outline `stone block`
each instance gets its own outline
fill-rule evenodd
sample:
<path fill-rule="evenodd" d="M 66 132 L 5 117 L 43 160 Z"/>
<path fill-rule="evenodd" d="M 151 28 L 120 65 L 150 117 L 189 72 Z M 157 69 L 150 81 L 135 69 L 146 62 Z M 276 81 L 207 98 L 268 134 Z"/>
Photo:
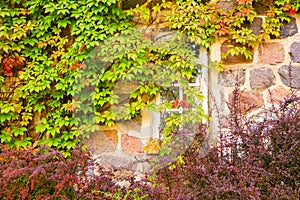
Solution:
<path fill-rule="evenodd" d="M 93 154 L 100 154 L 110 152 L 115 152 L 116 150 L 118 139 L 117 130 L 111 129 L 113 130 L 104 130 L 97 132 L 91 133 L 90 137 L 88 139 L 84 139 L 83 141 L 84 143 Z"/>
<path fill-rule="evenodd" d="M 218 3 L 221 9 L 226 10 L 224 11 L 229 11 L 233 8 L 235 8 L 233 7 L 237 4 L 236 3 L 235 1 L 221 0 L 223 1 L 218 1 Z"/>
<path fill-rule="evenodd" d="M 251 25 L 249 25 L 249 29 L 252 30 L 253 34 L 258 35 L 259 35 L 261 30 L 262 30 L 262 18 L 258 18 L 256 17 Z"/>
<path fill-rule="evenodd" d="M 116 155 L 104 155 L 104 154 L 97 157 L 97 161 L 103 165 L 106 166 L 112 167 L 113 169 L 122 170 L 126 170 L 131 169 L 132 163 L 134 163 L 134 158 L 130 156 Z"/>
<path fill-rule="evenodd" d="M 298 62 L 299 64 L 300 60 L 300 41 L 296 42 L 295 42 L 291 45 L 290 50 L 289 54 L 290 53 L 291 60 L 294 62 Z"/>
<path fill-rule="evenodd" d="M 121 139 L 121 148 L 123 152 L 131 154 L 142 153 L 143 153 L 143 148 L 141 139 L 136 137 L 130 136 L 126 134 L 122 134 Z"/>
<path fill-rule="evenodd" d="M 284 47 L 282 44 L 274 42 L 270 43 L 265 43 L 259 46 L 259 58 L 261 63 L 266 64 L 275 65 L 284 61 L 284 57 L 285 53 Z"/>
<path fill-rule="evenodd" d="M 284 24 L 281 29 L 280 33 L 280 37 L 281 39 L 286 38 L 290 36 L 292 36 L 296 34 L 297 32 L 298 34 L 298 29 L 297 27 L 296 20 L 295 18 L 291 18 L 290 22 L 288 23 L 284 23 Z"/>
<path fill-rule="evenodd" d="M 231 70 L 226 70 L 222 72 L 219 73 L 219 83 L 224 86 L 229 87 L 236 86 L 234 85 L 240 86 L 244 84 L 245 82 L 245 74 L 246 70 L 244 69 L 229 69 Z"/>
<path fill-rule="evenodd" d="M 230 110 L 232 110 L 236 107 L 237 108 L 239 108 L 241 113 L 244 114 L 251 112 L 258 109 L 264 105 L 264 102 L 262 94 L 258 92 L 254 91 L 242 91 L 244 92 L 232 93 L 230 94 L 228 100 L 228 106 Z"/>
<path fill-rule="evenodd" d="M 296 88 L 300 88 L 300 66 L 293 66 L 285 65 L 281 67 L 280 67 L 278 71 L 278 73 L 280 76 L 281 80 L 283 84 L 289 87 Z"/>
<path fill-rule="evenodd" d="M 154 160 L 158 159 L 157 158 L 150 155 L 141 154 L 132 156 L 128 155 L 120 154 L 101 154 L 103 155 L 96 156 L 96 161 L 99 162 L 102 166 L 112 168 L 120 172 L 119 170 L 125 170 L 128 172 L 146 172 L 150 170 L 155 167 L 154 164 Z"/>
<path fill-rule="evenodd" d="M 252 63 L 253 59 L 245 59 L 247 58 L 243 55 L 239 55 L 241 54 L 237 55 L 233 55 L 235 56 L 229 55 L 225 58 L 222 58 L 222 63 L 225 64 L 231 64 L 248 63 Z M 233 45 L 241 47 L 241 45 L 232 43 L 227 40 L 226 41 L 222 43 L 221 48 L 221 52 L 222 54 L 226 53 L 229 48 L 229 45 Z M 247 50 L 251 51 L 252 56 L 254 53 L 254 52 L 253 48 L 247 47 Z"/>
<path fill-rule="evenodd" d="M 252 69 L 250 72 L 250 87 L 253 89 L 264 89 L 269 87 L 275 84 L 275 76 L 273 72 L 270 68 L 266 68 L 268 69 Z"/>
<path fill-rule="evenodd" d="M 280 86 L 271 90 L 270 91 L 268 95 L 267 100 L 268 102 L 276 105 L 277 103 L 277 105 L 281 103 L 281 102 L 285 100 L 284 99 L 289 97 L 290 95 L 290 91 L 284 87 L 282 86 Z"/>
<path fill-rule="evenodd" d="M 257 2 L 255 2 L 253 3 L 253 7 L 259 16 L 260 15 L 265 15 L 272 5 L 273 7 L 274 5 L 274 0 L 261 0 Z"/>

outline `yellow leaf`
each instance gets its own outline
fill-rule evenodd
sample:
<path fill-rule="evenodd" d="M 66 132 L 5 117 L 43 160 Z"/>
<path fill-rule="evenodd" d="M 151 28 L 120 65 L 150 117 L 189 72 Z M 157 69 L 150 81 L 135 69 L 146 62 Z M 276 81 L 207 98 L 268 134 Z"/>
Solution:
<path fill-rule="evenodd" d="M 158 154 L 161 149 L 159 145 L 159 142 L 157 140 L 153 140 L 153 138 L 150 138 L 148 144 L 144 147 L 144 151 L 145 150 L 147 154 Z"/>

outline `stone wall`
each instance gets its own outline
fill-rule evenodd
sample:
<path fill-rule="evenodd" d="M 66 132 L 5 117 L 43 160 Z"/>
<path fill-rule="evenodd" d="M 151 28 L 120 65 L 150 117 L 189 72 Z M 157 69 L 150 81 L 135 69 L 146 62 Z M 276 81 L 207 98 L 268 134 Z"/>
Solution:
<path fill-rule="evenodd" d="M 219 73 L 215 69 L 211 69 L 210 74 L 210 85 L 212 97 L 219 108 L 221 108 L 224 115 L 229 112 L 234 89 L 237 85 L 241 92 L 240 98 L 242 112 L 252 117 L 258 116 L 265 111 L 263 109 L 273 104 L 277 104 L 290 95 L 292 90 L 300 89 L 300 14 L 294 15 L 290 23 L 284 25 L 281 31 L 281 35 L 279 39 L 272 39 L 264 42 L 251 49 L 254 58 L 246 60 L 244 56 L 230 56 L 223 60 L 221 56 L 226 50 L 229 43 L 225 38 L 221 38 L 218 42 L 213 45 L 212 52 L 210 56 L 211 60 L 216 60 L 221 61 L 224 65 L 224 71 Z M 261 9 L 259 14 L 251 28 L 257 35 L 261 29 L 261 24 L 265 19 L 265 10 Z M 214 128 L 222 124 L 217 118 L 216 114 L 214 115 Z M 225 2 L 224 5 L 231 5 Z M 211 107 L 214 107 L 211 102 Z"/>
<path fill-rule="evenodd" d="M 264 108 L 277 103 L 290 95 L 291 89 L 300 89 L 300 14 L 295 14 L 290 23 L 285 25 L 282 29 L 280 38 L 266 41 L 249 50 L 253 53 L 253 58 L 249 60 L 242 56 L 230 56 L 225 59 L 221 59 L 221 55 L 228 49 L 227 45 L 231 43 L 225 38 L 221 38 L 212 46 L 212 50 L 209 55 L 210 61 L 221 61 L 224 65 L 224 71 L 219 72 L 214 68 L 209 68 L 208 77 L 203 77 L 209 81 L 208 87 L 210 91 L 209 104 L 211 110 L 220 109 L 224 117 L 229 112 L 235 86 L 239 86 L 241 93 L 240 97 L 242 109 L 242 112 L 252 117 L 257 116 L 264 112 Z M 155 134 L 153 130 L 153 119 L 158 116 L 148 111 L 143 111 L 140 118 L 126 122 L 118 122 L 114 127 L 101 127 L 101 131 L 92 134 L 84 142 L 97 158 L 103 163 L 118 169 L 124 169 L 138 171 L 143 171 L 147 170 L 151 155 L 144 154 L 144 148 L 148 143 L 150 138 Z M 263 0 L 255 4 L 259 14 L 256 18 L 254 22 L 250 27 L 256 35 L 260 33 L 262 23 L 265 19 L 265 15 L 268 7 L 264 5 L 271 5 L 273 0 Z M 216 112 L 213 112 L 212 128 L 211 136 L 212 142 L 216 141 L 218 127 L 223 124 L 219 119 Z M 224 0 L 219 3 L 225 10 L 229 10 L 234 5 L 234 1 Z M 10 88 L 14 88 L 20 80 L 6 77 L 5 81 Z M 126 91 L 130 89 L 130 85 L 122 85 L 119 92 L 124 92 L 124 101 L 128 100 Z M 170 36 L 170 32 L 163 32 L 155 36 L 157 41 Z M 39 123 L 39 117 L 35 117 L 34 125 Z M 161 21 L 157 20 L 158 26 L 164 26 Z M 2 94 L 2 98 L 9 96 L 9 92 L 6 94 Z"/>
<path fill-rule="evenodd" d="M 156 154 L 147 154 L 144 147 L 153 139 L 151 138 L 158 139 L 159 137 L 160 113 L 143 109 L 140 116 L 132 120 L 116 122 L 115 126 L 109 127 L 102 126 L 100 131 L 91 134 L 89 138 L 84 140 L 84 142 L 99 161 L 116 169 L 120 169 L 136 171 L 144 171 L 154 167 L 154 165 L 149 165 L 150 162 L 154 163 L 154 159 L 158 159 Z M 114 88 L 114 92 L 120 96 L 119 103 L 129 103 L 130 92 L 137 87 L 132 83 L 127 83 L 125 84 L 120 83 Z M 174 33 L 175 32 L 162 28 L 158 32 L 156 28 L 152 29 L 150 28 L 147 33 L 152 40 L 157 42 L 158 44 L 163 41 L 167 41 L 171 39 Z M 199 46 L 191 42 L 189 45 L 198 57 L 197 63 L 208 65 L 207 51 Z M 152 102 L 160 103 L 160 98 L 159 97 L 152 99 Z M 200 87 L 207 89 L 207 84 L 202 83 Z M 202 74 L 207 73 L 207 69 L 203 69 Z M 208 107 L 207 103 L 204 103 L 204 107 Z M 206 81 L 207 83 L 207 77 L 205 77 Z M 120 106 L 118 109 L 122 109 Z"/>
<path fill-rule="evenodd" d="M 209 99 L 210 109 L 213 110 L 213 119 L 211 123 L 212 129 L 210 140 L 210 145 L 214 144 L 218 138 L 217 131 L 222 123 L 216 113 L 216 107 L 222 111 L 222 115 L 226 116 L 229 112 L 232 101 L 234 88 L 238 86 L 241 92 L 240 96 L 242 112 L 250 117 L 256 117 L 263 113 L 265 108 L 273 104 L 277 104 L 286 97 L 290 95 L 291 89 L 300 89 L 300 15 L 295 15 L 289 24 L 285 24 L 281 31 L 281 35 L 279 39 L 274 39 L 263 42 L 252 49 L 250 49 L 253 55 L 253 59 L 247 59 L 243 56 L 228 56 L 225 60 L 220 57 L 227 49 L 228 42 L 227 38 L 221 38 L 213 45 L 212 50 L 209 55 L 210 61 L 221 61 L 224 65 L 224 71 L 219 72 L 214 68 L 210 68 L 208 77 Z M 152 125 L 151 118 L 154 118 L 147 112 L 143 112 L 139 123 L 135 122 L 118 123 L 113 128 L 103 127 L 102 133 L 92 135 L 90 139 L 85 142 L 89 148 L 97 155 L 101 162 L 108 164 L 116 168 L 144 171 L 147 167 L 147 163 L 149 158 L 144 152 L 143 147 L 147 144 L 149 139 L 153 134 L 150 130 Z M 262 23 L 265 19 L 265 14 L 268 7 L 263 6 L 272 2 L 266 0 L 262 6 L 258 2 L 256 6 L 259 10 L 258 15 L 254 22 L 250 27 L 256 35 L 260 33 Z M 220 5 L 227 10 L 235 4 L 231 1 L 221 1 Z M 159 33 L 160 36 L 168 35 L 168 33 Z"/>

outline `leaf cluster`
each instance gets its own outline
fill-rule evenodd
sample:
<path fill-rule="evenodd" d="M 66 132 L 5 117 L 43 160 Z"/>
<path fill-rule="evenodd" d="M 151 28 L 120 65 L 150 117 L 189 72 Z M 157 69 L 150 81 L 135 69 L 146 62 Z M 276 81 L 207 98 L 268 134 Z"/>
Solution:
<path fill-rule="evenodd" d="M 117 7 L 115 0 L 103 0 L 93 1 L 89 0 L 77 1 L 62 0 L 58 1 L 43 0 L 31 1 L 5 0 L 0 2 L 0 58 L 1 66 L 5 68 L 1 73 L 1 93 L 5 95 L 1 100 L 0 121 L 1 131 L 0 142 L 8 146 L 22 148 L 30 146 L 46 145 L 60 149 L 67 155 L 69 150 L 75 147 L 79 137 L 72 114 L 73 107 L 72 103 L 73 87 L 78 68 L 82 66 L 82 62 L 93 48 L 109 36 L 131 27 L 130 18 Z M 12 79 L 7 76 L 17 77 L 18 83 L 13 89 L 10 84 Z M 13 67 L 16 62 L 21 63 L 18 67 Z"/>
<path fill-rule="evenodd" d="M 67 160 L 59 151 L 46 147 L 42 147 L 32 150 L 9 150 L 1 145 L 0 168 L 0 185 L 3 189 L 0 192 L 0 196 L 6 199 L 72 199 L 76 200 L 93 199 L 113 200 L 120 199 L 131 199 L 140 200 L 145 199 L 148 195 L 144 193 L 150 193 L 155 191 L 158 193 L 160 189 L 152 189 L 146 182 L 134 181 L 134 175 L 125 176 L 121 178 L 114 174 L 112 170 L 108 168 L 104 168 L 93 161 L 89 153 L 78 146 L 74 149 L 70 151 L 70 156 Z M 116 181 L 121 179 L 130 182 L 130 187 L 119 186 Z"/>
<path fill-rule="evenodd" d="M 172 12 L 167 18 L 170 24 L 170 28 L 178 30 L 187 35 L 196 42 L 209 49 L 217 37 L 225 36 L 234 44 L 230 47 L 229 47 L 227 52 L 221 56 L 225 58 L 229 55 L 244 55 L 247 59 L 251 59 L 252 55 L 248 48 L 248 46 L 252 48 L 259 43 L 267 39 L 274 38 L 278 38 L 283 24 L 290 21 L 289 11 L 291 8 L 298 10 L 300 4 L 299 1 L 281 0 L 275 1 L 273 6 L 269 6 L 266 19 L 263 23 L 261 32 L 258 34 L 254 34 L 249 25 L 251 25 L 257 16 L 257 12 L 253 6 L 256 1 L 248 0 L 238 0 L 234 6 L 229 10 L 223 10 L 219 5 L 214 2 L 202 3 L 198 1 L 191 0 L 183 1 L 178 0 L 173 8 Z"/>

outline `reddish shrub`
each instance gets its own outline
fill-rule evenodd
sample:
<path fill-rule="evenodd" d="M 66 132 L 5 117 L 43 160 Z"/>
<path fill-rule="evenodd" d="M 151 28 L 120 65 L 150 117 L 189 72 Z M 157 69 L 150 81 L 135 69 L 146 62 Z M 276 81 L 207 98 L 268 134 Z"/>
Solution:
<path fill-rule="evenodd" d="M 229 129 L 225 132 L 220 131 L 220 141 L 217 147 L 212 148 L 208 155 L 204 157 L 199 153 L 206 129 L 199 129 L 198 145 L 193 145 L 185 155 L 185 165 L 178 165 L 174 170 L 166 169 L 161 170 L 157 177 L 157 181 L 165 186 L 166 190 L 163 198 L 168 199 L 298 199 L 300 195 L 300 177 L 299 173 L 300 169 L 300 106 L 299 108 L 300 98 L 293 96 L 283 102 L 281 106 L 277 108 L 273 107 L 268 110 L 265 115 L 258 120 L 248 119 L 240 112 L 238 92 L 235 101 L 231 106 L 231 112 L 227 121 L 229 125 Z"/>
<path fill-rule="evenodd" d="M 38 150 L 7 150 L 1 146 L 0 167 L 0 196 L 4 199 L 110 199 L 118 198 L 139 199 L 186 199 L 293 199 L 299 199 L 300 193 L 300 177 L 299 173 L 300 169 L 300 114 L 300 97 L 294 96 L 282 102 L 280 107 L 272 107 L 258 120 L 248 118 L 240 112 L 238 91 L 231 107 L 231 112 L 227 121 L 229 127 L 226 132 L 219 131 L 220 139 L 219 144 L 212 149 L 204 148 L 207 153 L 203 153 L 203 145 L 207 131 L 207 125 L 201 125 L 197 128 L 197 132 L 195 140 L 184 156 L 185 163 L 178 165 L 175 169 L 165 168 L 158 171 L 155 177 L 156 184 L 162 187 L 155 187 L 146 179 L 136 182 L 133 175 L 125 178 L 129 183 L 128 187 L 121 187 L 115 182 L 116 178 L 112 170 L 107 170 L 97 165 L 91 158 L 89 153 L 78 148 L 73 151 L 71 158 L 65 159 L 60 152 L 45 147 Z"/>
<path fill-rule="evenodd" d="M 117 186 L 115 179 L 116 177 L 110 169 L 105 169 L 96 164 L 91 158 L 88 152 L 78 148 L 72 151 L 72 156 L 66 160 L 60 152 L 45 147 L 37 150 L 8 150 L 1 146 L 0 177 L 0 199 L 44 199 L 93 199 L 113 199 L 113 194 L 119 192 L 121 196 L 127 194 L 128 198 L 142 196 L 154 190 L 147 184 L 147 181 L 135 181 L 133 176 L 126 177 L 131 184 L 128 188 Z"/>

